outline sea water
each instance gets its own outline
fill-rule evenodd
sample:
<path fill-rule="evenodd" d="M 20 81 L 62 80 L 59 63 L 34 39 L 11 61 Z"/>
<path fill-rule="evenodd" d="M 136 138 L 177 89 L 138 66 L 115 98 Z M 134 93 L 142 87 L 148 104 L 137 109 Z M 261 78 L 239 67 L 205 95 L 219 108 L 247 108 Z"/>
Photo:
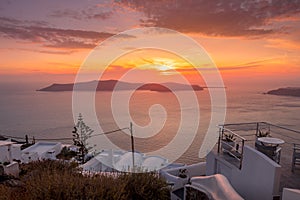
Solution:
<path fill-rule="evenodd" d="M 145 130 L 145 134 L 150 134 L 153 130 L 151 137 L 135 138 L 135 146 L 136 150 L 145 153 L 154 151 L 167 145 L 177 133 L 181 120 L 181 111 L 194 112 L 198 109 L 200 110 L 199 128 L 193 142 L 182 156 L 181 162 L 193 163 L 198 161 L 198 152 L 201 145 L 211 119 L 211 103 L 208 88 L 203 91 L 197 91 L 195 94 L 198 100 L 198 108 L 193 104 L 180 107 L 180 102 L 173 93 L 163 92 L 139 91 L 135 92 L 131 98 L 128 106 L 130 113 L 130 118 L 123 112 L 119 113 L 117 108 L 113 116 L 111 106 L 111 92 L 96 92 L 95 97 L 95 108 L 98 121 L 103 131 L 109 131 L 121 128 L 114 118 L 117 116 L 118 120 L 129 124 L 131 119 L 134 123 L 133 131 L 136 131 L 135 126 L 146 126 L 153 122 L 149 130 Z M 24 138 L 27 134 L 31 140 L 34 135 L 36 140 L 40 139 L 67 138 L 72 138 L 72 132 L 74 124 L 72 109 L 72 92 L 38 92 L 32 87 L 2 87 L 0 97 L 0 135 Z M 277 96 L 263 94 L 266 90 L 251 88 L 226 88 L 227 101 L 225 106 L 226 110 L 226 116 L 225 123 L 255 122 L 264 121 L 283 126 L 293 129 L 300 130 L 300 103 L 299 98 L 295 97 Z M 118 132 L 105 136 L 121 149 L 130 150 L 131 144 L 128 132 Z M 97 130 L 92 134 L 99 134 L 98 124 L 92 123 L 88 120 L 90 116 L 83 116 L 84 122 L 94 130 Z M 101 149 L 101 137 L 95 137 L 92 142 L 98 145 L 94 148 Z M 187 136 L 194 130 L 185 129 L 184 132 Z M 72 140 L 63 140 L 64 143 L 72 143 Z M 158 107 L 150 108 L 154 105 L 161 105 Z M 191 122 L 196 119 L 190 118 Z M 176 153 L 176 148 L 172 150 Z"/>

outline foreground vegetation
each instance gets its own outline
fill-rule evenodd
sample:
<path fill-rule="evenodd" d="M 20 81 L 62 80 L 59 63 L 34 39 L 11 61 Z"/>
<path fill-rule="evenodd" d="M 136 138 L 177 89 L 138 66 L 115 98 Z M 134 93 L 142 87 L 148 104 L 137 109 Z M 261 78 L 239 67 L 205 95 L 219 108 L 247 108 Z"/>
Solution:
<path fill-rule="evenodd" d="M 121 199 L 169 199 L 169 191 L 166 182 L 155 173 L 140 173 L 136 174 L 124 173 L 118 173 L 91 175 L 83 175 L 77 165 L 78 164 L 59 161 L 39 161 L 24 165 L 21 166 L 20 178 L 16 180 L 17 184 L 8 184 L 6 180 L 0 184 L 0 199 Z"/>

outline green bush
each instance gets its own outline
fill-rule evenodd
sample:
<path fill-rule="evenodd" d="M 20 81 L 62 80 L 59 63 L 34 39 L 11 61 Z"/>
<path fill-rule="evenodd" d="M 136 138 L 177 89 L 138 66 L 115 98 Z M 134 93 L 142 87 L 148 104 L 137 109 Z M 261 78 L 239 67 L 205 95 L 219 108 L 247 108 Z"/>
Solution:
<path fill-rule="evenodd" d="M 5 199 L 87 199 L 151 199 L 169 199 L 169 190 L 165 181 L 159 177 L 156 173 L 140 173 L 136 174 L 115 172 L 110 174 L 105 173 L 96 175 L 83 175 L 77 165 L 78 164 L 59 161 L 39 161 L 21 166 L 21 172 L 20 180 L 24 183 L 23 186 L 17 187 L 12 187 L 0 185 L 0 194 L 5 194 Z"/>

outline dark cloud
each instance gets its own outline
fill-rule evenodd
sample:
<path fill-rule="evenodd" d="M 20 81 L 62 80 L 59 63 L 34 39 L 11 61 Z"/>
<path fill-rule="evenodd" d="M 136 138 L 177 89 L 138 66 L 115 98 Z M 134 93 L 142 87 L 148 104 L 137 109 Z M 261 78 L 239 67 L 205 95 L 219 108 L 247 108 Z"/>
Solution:
<path fill-rule="evenodd" d="M 44 45 L 47 47 L 61 48 L 76 49 L 80 48 L 82 49 L 86 48 L 89 49 L 93 49 L 98 44 L 94 43 L 91 43 L 83 41 L 81 41 L 73 39 L 68 39 L 69 38 L 65 39 L 56 39 L 49 44 Z"/>
<path fill-rule="evenodd" d="M 90 18 L 99 19 L 105 19 L 109 18 L 112 14 L 112 12 L 101 12 L 103 13 L 99 13 L 91 15 Z"/>
<path fill-rule="evenodd" d="M 217 69 L 221 71 L 234 70 L 243 70 L 247 69 L 260 67 L 260 65 L 250 65 L 252 66 L 247 65 L 245 66 L 233 66 L 221 67 Z"/>
<path fill-rule="evenodd" d="M 52 12 L 49 16 L 52 17 L 62 18 L 63 17 L 67 17 L 75 19 L 80 20 L 83 18 L 81 14 L 82 13 L 78 13 L 80 12 L 78 11 L 67 9 L 63 9 L 65 10 L 56 10 Z"/>
<path fill-rule="evenodd" d="M 33 20 L 31 21 L 25 20 L 21 20 L 5 17 L 1 17 L 0 15 L 0 24 L 8 24 L 19 25 L 36 26 L 50 26 L 50 24 L 48 22 L 44 21 Z"/>
<path fill-rule="evenodd" d="M 56 51 L 42 50 L 37 50 L 39 51 L 35 51 L 39 53 L 49 54 L 53 54 L 66 55 L 74 53 L 76 51 Z"/>
<path fill-rule="evenodd" d="M 78 20 L 82 20 L 99 19 L 103 20 L 107 19 L 112 16 L 113 12 L 110 10 L 102 10 L 92 7 L 90 8 L 85 9 L 87 10 L 80 10 L 62 9 L 53 11 L 49 16 L 51 17 L 64 18 L 66 17 Z"/>
<path fill-rule="evenodd" d="M 43 37 L 48 36 L 52 37 L 51 36 L 70 37 L 81 38 L 86 39 L 97 40 L 109 37 L 113 35 L 113 34 L 105 32 L 86 31 L 82 30 L 64 29 L 53 28 L 45 27 L 36 27 L 30 26 L 32 27 L 28 27 L 28 29 L 36 33 L 36 35 Z"/>
<path fill-rule="evenodd" d="M 22 21 L 10 18 L 4 17 L 0 17 L 0 20 L 1 24 L 5 23 L 20 24 Z"/>
<path fill-rule="evenodd" d="M 218 67 L 218 69 L 222 71 L 231 70 L 240 70 L 254 68 L 261 67 L 264 63 L 278 59 L 276 58 L 268 58 L 270 59 L 265 59 L 249 62 L 238 65 L 230 66 L 226 66 Z"/>
<path fill-rule="evenodd" d="M 239 65 L 227 66 L 215 67 L 211 67 L 211 64 L 201 65 L 204 67 L 198 68 L 192 68 L 189 66 L 184 67 L 176 69 L 177 71 L 182 72 L 196 72 L 196 70 L 203 71 L 216 71 L 216 70 L 220 71 L 243 70 L 248 69 L 261 67 L 263 64 L 264 63 L 269 61 L 276 60 L 276 58 L 269 58 L 271 59 L 266 59 L 250 62 L 244 63 Z M 171 71 L 173 70 L 166 70 L 166 72 Z M 147 62 L 149 62 L 148 60 Z"/>
<path fill-rule="evenodd" d="M 18 48 L 7 48 L 5 49 L 13 51 L 17 50 L 24 51 L 34 52 L 48 54 L 53 54 L 66 55 L 71 54 L 77 51 L 75 50 L 42 50 L 34 49 Z"/>
<path fill-rule="evenodd" d="M 99 41 L 107 38 L 115 34 L 104 32 L 100 32 L 79 30 L 54 28 L 46 26 L 36 26 L 37 22 L 20 21 L 15 19 L 7 18 L 0 17 L 0 23 L 1 21 L 0 30 L 0 35 L 9 38 L 16 39 L 29 40 L 27 41 L 42 43 L 42 45 L 47 47 L 66 48 L 80 49 L 81 48 L 92 48 L 96 46 Z M 40 25 L 41 24 L 45 25 L 41 21 Z"/>
<path fill-rule="evenodd" d="M 283 17 L 288 17 L 300 13 L 300 0 L 291 0 L 287 1 L 279 0 L 262 0 L 258 1 L 250 0 L 156 0 L 152 1 L 144 0 L 120 0 L 121 5 L 132 8 L 145 14 L 146 18 L 141 20 L 141 24 L 144 26 L 152 26 L 168 28 L 184 32 L 189 32 L 202 33 L 206 35 L 217 36 L 249 36 L 261 36 L 275 33 L 282 30 L 285 27 L 278 27 L 272 26 L 272 19 Z"/>
<path fill-rule="evenodd" d="M 181 68 L 175 69 L 179 72 L 196 72 L 197 70 L 200 71 L 222 71 L 239 70 L 243 70 L 247 69 L 260 67 L 260 65 L 239 65 L 237 66 L 233 66 L 219 67 L 201 68 L 192 68 L 188 67 L 184 68 Z M 166 70 L 166 72 L 170 71 L 171 72 L 174 70 Z"/>

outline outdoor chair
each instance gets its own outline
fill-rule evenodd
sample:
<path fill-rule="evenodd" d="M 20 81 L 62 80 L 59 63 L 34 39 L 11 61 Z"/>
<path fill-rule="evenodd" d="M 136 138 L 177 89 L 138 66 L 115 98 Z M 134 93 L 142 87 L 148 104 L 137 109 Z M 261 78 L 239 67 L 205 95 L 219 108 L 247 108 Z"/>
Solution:
<path fill-rule="evenodd" d="M 256 141 L 255 144 L 256 149 L 262 153 L 266 155 L 273 160 L 279 164 L 280 163 L 281 147 L 275 146 L 267 146 L 262 143 L 258 141 Z"/>
<path fill-rule="evenodd" d="M 294 144 L 293 147 L 293 151 L 292 166 L 292 172 L 294 172 L 296 165 L 300 165 L 300 144 Z"/>

